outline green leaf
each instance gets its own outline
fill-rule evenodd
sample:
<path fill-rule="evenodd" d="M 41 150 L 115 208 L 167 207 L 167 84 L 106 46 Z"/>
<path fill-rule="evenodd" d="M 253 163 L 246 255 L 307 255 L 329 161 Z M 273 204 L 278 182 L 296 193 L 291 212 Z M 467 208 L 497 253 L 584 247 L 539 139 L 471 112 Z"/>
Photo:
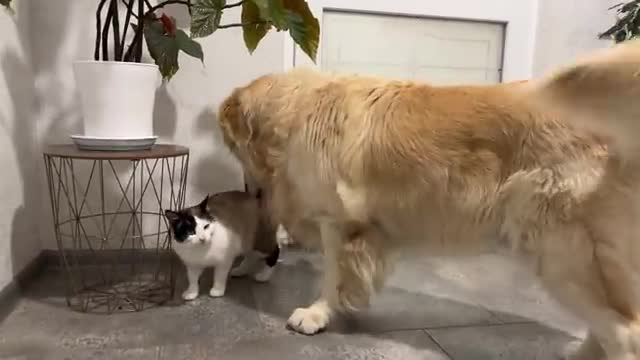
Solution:
<path fill-rule="evenodd" d="M 215 32 L 220 24 L 223 8 L 226 4 L 226 0 L 195 0 L 191 8 L 192 13 L 191 18 L 191 29 L 190 27 L 191 37 L 196 38 L 208 36 Z"/>
<path fill-rule="evenodd" d="M 260 13 L 260 17 L 263 19 L 267 19 L 270 17 L 269 12 L 268 0 L 247 0 L 249 1 L 244 1 L 246 2 L 250 2 L 254 4 L 258 7 Z M 244 7 L 244 2 L 243 4 Z"/>
<path fill-rule="evenodd" d="M 170 80 L 174 74 L 179 70 L 178 58 L 178 54 L 180 47 L 177 38 L 166 34 L 165 28 L 161 21 L 145 19 L 145 24 L 143 31 L 149 52 L 159 69 L 164 79 Z"/>
<path fill-rule="evenodd" d="M 290 35 L 302 50 L 315 62 L 319 43 L 320 31 L 319 22 L 314 16 L 305 0 L 282 0 L 287 13 L 287 19 Z"/>
<path fill-rule="evenodd" d="M 176 40 L 178 44 L 179 49 L 183 51 L 187 54 L 191 56 L 201 60 L 201 62 L 204 62 L 204 57 L 202 48 L 200 44 L 196 41 L 191 38 L 182 30 L 178 29 L 176 32 Z"/>
<path fill-rule="evenodd" d="M 615 9 L 617 14 L 615 24 L 599 35 L 599 38 L 604 39 L 612 39 L 616 42 L 621 42 L 640 36 L 640 1 L 635 0 L 622 3 L 620 3 L 610 8 L 610 10 Z"/>
<path fill-rule="evenodd" d="M 286 13 L 284 5 L 282 0 L 248 0 L 255 4 L 258 8 L 260 13 L 260 18 L 267 21 L 271 22 L 277 29 L 282 30 L 286 30 L 288 25 L 286 18 Z"/>
<path fill-rule="evenodd" d="M 244 1 L 242 7 L 241 22 L 247 25 L 243 25 L 243 35 L 245 44 L 250 53 L 254 51 L 261 40 L 266 35 L 269 30 L 270 26 L 269 24 L 261 21 L 265 21 L 261 17 L 259 8 L 253 1 Z"/>

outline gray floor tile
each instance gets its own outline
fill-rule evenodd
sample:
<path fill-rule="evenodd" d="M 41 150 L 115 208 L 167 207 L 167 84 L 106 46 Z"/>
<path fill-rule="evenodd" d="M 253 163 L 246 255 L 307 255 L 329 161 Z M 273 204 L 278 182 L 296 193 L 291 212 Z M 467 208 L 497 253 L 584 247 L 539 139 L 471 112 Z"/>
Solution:
<path fill-rule="evenodd" d="M 64 300 L 56 296 L 29 296 L 21 300 L 16 310 L 7 317 L 0 327 L 0 342 L 17 345 L 27 341 L 32 342 L 27 346 L 41 345 L 48 347 L 54 346 L 69 350 L 96 349 L 144 348 L 174 344 L 187 344 L 199 339 L 207 339 L 207 346 L 213 349 L 222 351 L 229 348 L 237 341 L 255 338 L 264 335 L 264 330 L 257 314 L 250 289 L 246 281 L 240 280 L 229 284 L 227 295 L 222 298 L 211 299 L 205 291 L 198 299 L 188 303 L 179 302 L 175 305 L 149 309 L 141 312 L 106 315 L 87 314 L 71 311 L 64 304 Z"/>
<path fill-rule="evenodd" d="M 450 328 L 448 329 L 428 330 L 428 332 L 453 360 L 552 360 L 559 359 L 565 346 L 574 339 L 563 333 L 538 324 L 510 324 L 494 326 Z"/>
<path fill-rule="evenodd" d="M 484 255 L 465 257 L 428 257 L 412 261 L 405 261 L 401 263 L 389 281 L 389 286 L 406 289 L 465 304 L 470 304 L 490 310 L 498 320 L 504 323 L 516 323 L 532 321 L 578 336 L 584 336 L 584 325 L 553 300 L 527 268 L 511 258 L 495 255 Z"/>
<path fill-rule="evenodd" d="M 170 344 L 162 347 L 160 350 L 158 360 L 199 360 L 218 359 L 220 355 L 220 351 L 210 348 L 203 339 L 194 339 L 192 343 L 188 344 Z"/>
<path fill-rule="evenodd" d="M 311 337 L 295 335 L 277 337 L 252 342 L 240 343 L 232 350 L 220 357 L 221 360 L 256 360 L 256 354 L 260 354 L 260 359 L 267 360 L 361 360 L 448 360 L 447 356 L 441 352 L 437 345 L 422 331 L 410 331 L 375 335 L 343 335 L 326 333 Z"/>
<path fill-rule="evenodd" d="M 353 331 L 377 332 L 399 330 L 418 329 L 466 325 L 496 324 L 500 322 L 488 311 L 484 308 L 426 294 L 412 292 L 398 288 L 386 288 L 383 292 L 377 295 L 373 300 L 370 308 L 354 315 L 345 320 Z"/>
<path fill-rule="evenodd" d="M 140 348 L 127 348 L 123 349 L 115 348 L 93 349 L 66 349 L 53 346 L 49 347 L 37 346 L 31 346 L 31 344 L 26 344 L 22 346 L 11 346 L 3 345 L 0 349 L 0 359 L 5 360 L 128 360 L 132 359 L 141 360 L 155 360 L 159 359 L 160 351 L 160 347 Z"/>
<path fill-rule="evenodd" d="M 213 299 L 206 295 L 211 273 L 204 274 L 200 299 L 187 303 L 178 300 L 167 306 L 136 313 L 105 315 L 82 314 L 67 309 L 63 295 L 65 283 L 61 273 L 49 272 L 36 283 L 0 325 L 0 359 L 177 359 L 257 359 L 358 359 L 447 360 L 426 332 L 417 329 L 426 328 L 455 360 L 512 359 L 542 359 L 554 349 L 559 349 L 580 326 L 548 298 L 534 279 L 499 257 L 490 256 L 460 259 L 427 258 L 399 264 L 386 289 L 373 299 L 371 308 L 356 315 L 339 317 L 323 335 L 308 337 L 295 334 L 285 328 L 286 320 L 295 307 L 306 306 L 316 298 L 321 260 L 316 254 L 286 251 L 270 284 L 259 284 L 247 279 L 231 279 L 225 298 Z M 180 274 L 177 294 L 184 290 L 184 277 Z M 542 325 L 532 324 L 532 320 L 539 321 Z"/>

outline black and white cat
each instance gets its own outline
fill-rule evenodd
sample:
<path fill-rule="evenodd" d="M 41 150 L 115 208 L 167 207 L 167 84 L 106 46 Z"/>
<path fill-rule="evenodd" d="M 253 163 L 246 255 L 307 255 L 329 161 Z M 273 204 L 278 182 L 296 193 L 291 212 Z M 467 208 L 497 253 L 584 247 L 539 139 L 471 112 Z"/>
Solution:
<path fill-rule="evenodd" d="M 279 256 L 279 248 L 276 235 L 277 228 L 272 225 L 260 203 L 259 195 L 253 196 L 249 192 L 229 191 L 206 197 L 200 204 L 177 211 L 166 210 L 165 215 L 169 222 L 173 241 L 172 247 L 186 266 L 189 286 L 181 296 L 186 300 L 194 300 L 199 294 L 198 280 L 206 267 L 214 267 L 213 285 L 209 293 L 212 297 L 224 296 L 229 273 L 233 276 L 243 276 L 251 273 L 256 281 L 267 282 L 271 276 Z M 231 271 L 234 260 L 241 255 L 245 256 L 242 263 Z"/>

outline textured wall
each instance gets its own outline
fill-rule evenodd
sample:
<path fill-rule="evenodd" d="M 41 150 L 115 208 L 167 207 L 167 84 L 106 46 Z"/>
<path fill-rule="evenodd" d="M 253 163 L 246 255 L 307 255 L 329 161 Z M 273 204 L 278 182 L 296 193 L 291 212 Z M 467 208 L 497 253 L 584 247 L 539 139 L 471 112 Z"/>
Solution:
<path fill-rule="evenodd" d="M 534 77 L 557 66 L 572 61 L 576 56 L 597 48 L 609 46 L 610 42 L 598 39 L 598 34 L 614 23 L 615 17 L 613 12 L 606 10 L 613 4 L 619 2 L 615 0 L 538 0 L 538 21 L 536 33 L 536 44 L 534 53 L 533 70 Z"/>
<path fill-rule="evenodd" d="M 33 79 L 29 51 L 29 33 L 28 2 L 20 1 L 13 7 L 17 7 L 15 16 L 0 8 L 0 161 L 0 289 L 10 282 L 14 275 L 23 269 L 37 254 L 41 247 L 38 234 L 38 227 L 42 225 L 38 216 L 38 209 L 41 205 L 36 177 L 37 166 L 42 160 L 35 151 L 36 124 L 34 120 L 33 102 L 34 98 Z"/>

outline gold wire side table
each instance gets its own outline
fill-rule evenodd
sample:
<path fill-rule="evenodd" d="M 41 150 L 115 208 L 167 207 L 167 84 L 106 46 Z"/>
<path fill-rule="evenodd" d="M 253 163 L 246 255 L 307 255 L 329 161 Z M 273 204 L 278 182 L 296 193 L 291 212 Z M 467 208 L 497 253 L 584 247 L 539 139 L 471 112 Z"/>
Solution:
<path fill-rule="evenodd" d="M 80 150 L 74 145 L 53 145 L 46 148 L 43 154 L 48 182 L 54 226 L 60 262 L 67 278 L 67 303 L 70 308 L 81 312 L 104 313 L 139 311 L 166 303 L 173 297 L 175 288 L 174 259 L 164 210 L 184 207 L 189 159 L 189 149 L 181 146 L 159 144 L 148 150 L 122 151 L 92 151 Z"/>

